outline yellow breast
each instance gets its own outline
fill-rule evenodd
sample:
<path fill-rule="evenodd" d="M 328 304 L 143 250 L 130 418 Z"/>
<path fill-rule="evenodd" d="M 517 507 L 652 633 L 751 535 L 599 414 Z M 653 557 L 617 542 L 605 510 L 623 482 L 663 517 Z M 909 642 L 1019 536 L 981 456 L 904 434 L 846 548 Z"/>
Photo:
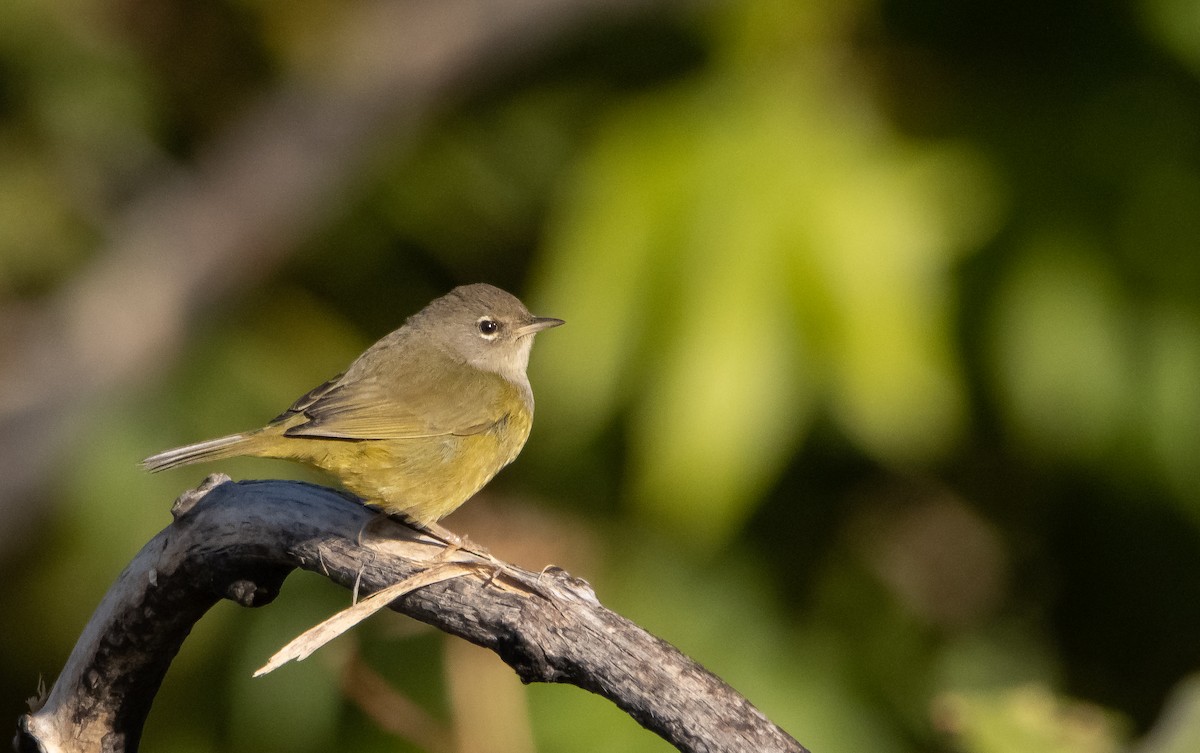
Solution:
<path fill-rule="evenodd" d="M 401 513 L 421 524 L 433 523 L 452 512 L 476 493 L 502 469 L 516 458 L 530 434 L 532 417 L 523 400 L 519 400 L 504 418 L 479 433 L 402 439 L 347 441 L 316 439 L 302 440 L 305 457 L 296 458 L 334 475 L 351 491 L 390 514 Z"/>

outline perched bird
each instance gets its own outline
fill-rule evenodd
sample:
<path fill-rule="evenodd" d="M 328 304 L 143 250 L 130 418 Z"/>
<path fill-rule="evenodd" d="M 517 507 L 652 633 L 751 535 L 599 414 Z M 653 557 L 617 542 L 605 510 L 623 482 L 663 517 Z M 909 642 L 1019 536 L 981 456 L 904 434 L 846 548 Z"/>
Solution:
<path fill-rule="evenodd" d="M 488 284 L 463 285 L 436 299 L 361 354 L 344 372 L 304 395 L 265 427 L 161 452 L 142 461 L 144 469 L 159 471 L 189 464 L 240 456 L 296 460 L 332 474 L 366 503 L 390 515 L 400 515 L 427 530 L 466 501 L 518 456 L 530 433 L 534 402 L 526 371 L 534 334 L 564 323 L 559 319 L 533 316 L 515 296 Z"/>

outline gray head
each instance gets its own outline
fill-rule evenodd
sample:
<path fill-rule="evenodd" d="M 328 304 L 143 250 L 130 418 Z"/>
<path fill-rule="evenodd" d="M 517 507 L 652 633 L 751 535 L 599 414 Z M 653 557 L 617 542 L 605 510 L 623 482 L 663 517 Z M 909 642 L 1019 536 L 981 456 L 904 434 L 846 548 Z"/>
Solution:
<path fill-rule="evenodd" d="M 535 316 L 514 296 L 494 286 L 480 283 L 460 286 L 430 303 L 410 319 L 410 324 L 435 335 L 436 340 L 455 357 L 481 370 L 497 373 L 518 384 L 527 383 L 525 374 L 534 335 L 538 332 L 565 323 L 559 319 Z"/>

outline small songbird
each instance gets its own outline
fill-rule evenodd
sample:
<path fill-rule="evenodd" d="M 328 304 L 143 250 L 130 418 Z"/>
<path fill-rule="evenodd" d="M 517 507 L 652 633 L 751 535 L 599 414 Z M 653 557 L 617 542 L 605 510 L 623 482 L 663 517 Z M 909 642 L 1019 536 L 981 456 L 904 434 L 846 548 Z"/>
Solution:
<path fill-rule="evenodd" d="M 161 452 L 142 461 L 143 468 L 158 471 L 194 463 L 246 455 L 299 461 L 332 474 L 368 504 L 390 515 L 399 515 L 426 529 L 459 507 L 518 456 L 530 433 L 534 402 L 526 371 L 535 333 L 565 323 L 559 319 L 533 316 L 516 297 L 489 284 L 459 286 L 431 303 L 365 351 L 341 374 L 299 398 L 289 409 L 262 428 Z"/>

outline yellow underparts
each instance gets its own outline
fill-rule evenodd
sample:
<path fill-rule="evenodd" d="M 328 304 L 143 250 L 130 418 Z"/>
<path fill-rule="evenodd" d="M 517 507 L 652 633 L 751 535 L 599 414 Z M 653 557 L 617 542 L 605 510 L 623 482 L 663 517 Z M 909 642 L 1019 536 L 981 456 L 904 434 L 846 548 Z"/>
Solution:
<path fill-rule="evenodd" d="M 267 430 L 254 437 L 253 448 L 247 454 L 299 461 L 335 476 L 344 486 L 367 502 L 390 514 L 403 514 L 422 526 L 431 524 L 451 513 L 474 495 L 520 452 L 530 432 L 531 416 L 522 410 L 518 415 L 511 414 L 490 428 L 476 434 L 394 439 L 338 440 L 315 437 L 284 436 Z"/>

